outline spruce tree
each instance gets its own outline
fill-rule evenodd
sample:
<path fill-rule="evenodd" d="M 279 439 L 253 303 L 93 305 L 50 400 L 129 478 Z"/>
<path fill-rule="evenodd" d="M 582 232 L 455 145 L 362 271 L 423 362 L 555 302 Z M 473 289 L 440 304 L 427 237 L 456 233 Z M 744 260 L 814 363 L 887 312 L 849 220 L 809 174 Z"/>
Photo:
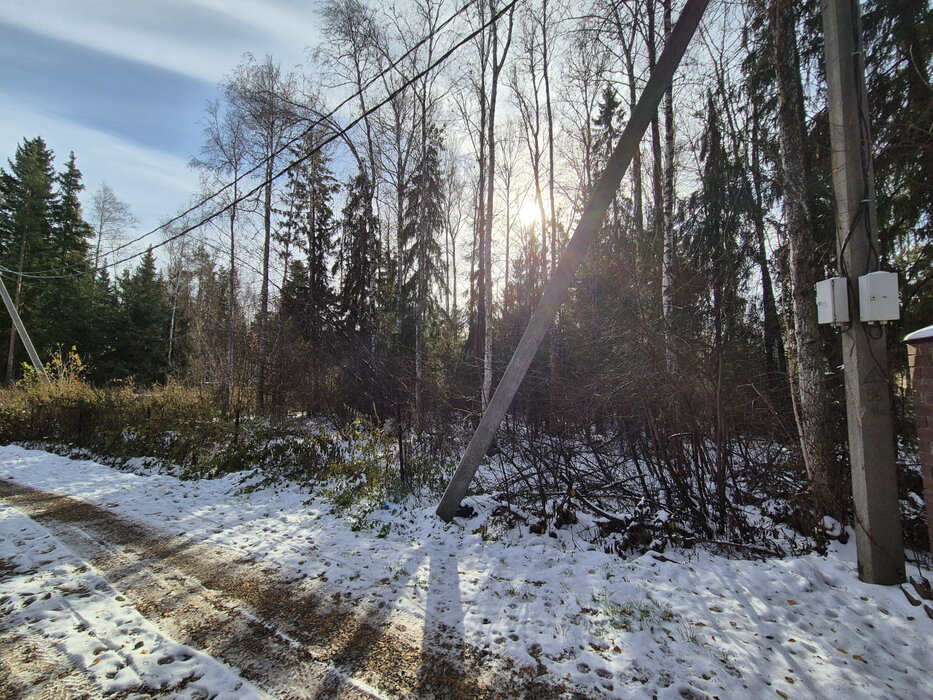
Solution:
<path fill-rule="evenodd" d="M 164 381 L 168 368 L 168 336 L 171 310 L 169 289 L 162 276 L 156 269 L 154 256 L 149 248 L 133 271 L 125 271 L 119 282 L 119 305 L 122 328 L 115 340 L 116 371 L 123 376 L 133 376 L 138 383 L 147 384 Z"/>
<path fill-rule="evenodd" d="M 437 307 L 436 291 L 445 285 L 445 277 L 442 265 L 443 257 L 439 240 L 444 222 L 444 192 L 440 159 L 442 144 L 440 132 L 433 124 L 428 130 L 426 143 L 407 190 L 400 245 L 403 252 L 403 270 L 405 274 L 402 290 L 403 328 L 414 340 L 415 380 L 415 427 L 420 430 L 423 411 L 424 360 L 427 325 Z"/>
<path fill-rule="evenodd" d="M 81 172 L 77 169 L 75 154 L 71 152 L 65 170 L 57 176 L 58 192 L 53 210 L 54 224 L 52 230 L 53 252 L 62 266 L 85 263 L 89 249 L 89 239 L 95 234 L 84 218 L 79 193 L 85 189 Z"/>
<path fill-rule="evenodd" d="M 281 243 L 302 253 L 304 261 L 296 261 L 290 266 L 291 280 L 285 285 L 294 297 L 290 300 L 284 299 L 286 290 L 283 290 L 283 309 L 294 315 L 305 339 L 317 347 L 334 317 L 335 296 L 331 283 L 330 260 L 334 251 L 335 226 L 332 208 L 332 198 L 338 186 L 329 168 L 327 156 L 315 144 L 314 136 L 308 136 L 303 144 L 311 153 L 289 170 L 289 179 L 286 191 L 283 223 L 279 238 Z"/>
<path fill-rule="evenodd" d="M 41 137 L 24 140 L 9 163 L 10 173 L 0 170 L 4 194 L 2 201 L 4 211 L 0 219 L 0 263 L 5 268 L 7 277 L 13 284 L 11 294 L 15 306 L 19 311 L 36 344 L 40 345 L 41 335 L 31 328 L 35 319 L 35 297 L 42 280 L 25 280 L 23 273 L 28 263 L 30 268 L 44 270 L 55 264 L 51 254 L 52 230 L 57 198 L 53 190 L 55 178 L 52 153 Z M 16 332 L 10 323 L 9 343 L 6 349 L 6 381 L 13 381 L 18 346 Z"/>
<path fill-rule="evenodd" d="M 84 190 L 81 172 L 77 169 L 75 156 L 72 152 L 64 170 L 56 178 L 58 187 L 52 213 L 51 238 L 49 248 L 51 267 L 59 271 L 42 284 L 38 300 L 41 325 L 35 329 L 47 353 L 57 346 L 68 348 L 75 347 L 82 356 L 98 356 L 102 350 L 93 341 L 97 334 L 93 326 L 101 322 L 101 317 L 94 311 L 97 304 L 95 296 L 100 290 L 94 279 L 88 257 L 93 230 L 84 219 L 79 193 Z"/>
<path fill-rule="evenodd" d="M 342 248 L 344 269 L 340 297 L 340 313 L 347 331 L 369 332 L 373 322 L 377 264 L 379 255 L 378 221 L 372 209 L 372 186 L 366 173 L 360 172 L 348 185 L 346 201 L 342 214 Z"/>

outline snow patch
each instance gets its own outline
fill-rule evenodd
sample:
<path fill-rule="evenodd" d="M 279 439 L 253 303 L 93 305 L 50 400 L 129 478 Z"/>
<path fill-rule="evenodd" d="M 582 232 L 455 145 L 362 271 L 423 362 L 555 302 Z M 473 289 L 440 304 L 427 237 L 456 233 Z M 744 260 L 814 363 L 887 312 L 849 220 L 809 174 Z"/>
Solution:
<path fill-rule="evenodd" d="M 504 528 L 493 513 L 498 504 L 489 497 L 471 498 L 479 515 L 447 525 L 434 517 L 434 504 L 388 504 L 366 513 L 342 512 L 328 499 L 286 486 L 243 492 L 240 474 L 212 480 L 181 481 L 165 474 L 134 474 L 13 446 L 0 448 L 0 478 L 78 498 L 174 534 L 237 552 L 241 556 L 277 568 L 283 578 L 313 580 L 323 590 L 349 594 L 361 606 L 389 608 L 386 624 L 426 643 L 437 635 L 514 659 L 520 665 L 573 683 L 591 693 L 616 697 L 774 697 L 776 691 L 797 698 L 933 698 L 933 623 L 897 589 L 862 584 L 857 577 L 854 537 L 846 545 L 834 542 L 827 553 L 758 561 L 732 560 L 702 551 L 655 552 L 627 560 L 601 552 L 569 531 L 531 535 L 526 526 Z M 128 630 L 146 630 L 145 622 L 116 623 L 129 615 L 108 592 L 97 608 L 81 608 L 83 620 L 100 611 L 107 625 L 97 633 L 109 645 L 95 657 L 93 644 L 76 631 L 75 617 L 49 628 L 87 665 L 100 655 L 109 672 L 124 662 Z M 37 559 L 51 556 L 52 573 L 21 583 L 5 604 L 14 612 L 24 599 L 20 594 L 36 594 L 24 612 L 55 586 L 83 585 L 90 592 L 100 583 L 92 574 L 55 565 L 56 556 L 38 554 L 48 543 L 26 548 Z M 150 683 L 180 682 L 189 661 L 151 669 Z M 5 543 L 16 542 L 22 528 L 33 527 L 9 514 L 0 523 Z M 197 682 L 229 689 L 237 677 L 205 674 Z M 168 640 L 145 638 L 143 648 L 179 655 Z M 150 673 L 142 658 L 125 665 L 140 677 Z M 45 603 L 34 610 L 40 625 Z"/>

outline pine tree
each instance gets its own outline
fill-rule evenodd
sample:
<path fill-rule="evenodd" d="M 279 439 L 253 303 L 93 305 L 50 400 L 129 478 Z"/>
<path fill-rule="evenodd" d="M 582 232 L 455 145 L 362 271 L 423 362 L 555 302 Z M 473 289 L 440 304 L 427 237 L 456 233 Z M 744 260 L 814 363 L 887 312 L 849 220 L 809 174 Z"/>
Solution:
<path fill-rule="evenodd" d="M 123 320 L 117 292 L 106 269 L 102 269 L 97 274 L 86 278 L 93 287 L 87 312 L 89 320 L 84 329 L 79 352 L 88 370 L 88 377 L 95 381 L 105 381 L 115 377 L 124 376 L 122 359 L 116 353 L 123 330 Z"/>
<path fill-rule="evenodd" d="M 711 93 L 707 95 L 706 124 L 702 139 L 701 158 L 703 165 L 700 188 L 686 201 L 683 226 L 687 239 L 685 252 L 696 275 L 703 283 L 699 292 L 703 298 L 698 301 L 705 316 L 710 317 L 713 347 L 719 351 L 736 340 L 731 330 L 742 321 L 744 307 L 739 297 L 743 280 L 747 279 L 752 256 L 750 243 L 751 229 L 748 219 L 752 203 L 739 161 L 729 149 L 723 130 L 720 96 Z M 695 329 L 694 333 L 703 333 L 706 329 Z"/>
<path fill-rule="evenodd" d="M 84 218 L 79 193 L 85 189 L 81 172 L 77 169 L 75 154 L 71 152 L 65 170 L 57 176 L 58 192 L 53 212 L 54 222 L 52 231 L 53 245 L 53 252 L 62 266 L 72 265 L 85 262 L 89 249 L 89 239 L 95 234 Z"/>
<path fill-rule="evenodd" d="M 75 156 L 72 151 L 64 171 L 55 178 L 58 184 L 55 203 L 52 209 L 53 218 L 49 248 L 51 267 L 59 269 L 59 273 L 41 285 L 37 311 L 40 322 L 36 329 L 38 340 L 47 352 L 58 346 L 65 348 L 76 347 L 82 357 L 98 355 L 102 349 L 94 346 L 93 338 L 98 335 L 93 326 L 103 321 L 95 311 L 98 301 L 95 296 L 102 291 L 91 274 L 87 274 L 91 269 L 89 239 L 93 237 L 93 230 L 84 219 L 79 193 L 84 189 L 81 172 L 77 169 Z M 63 298 L 69 300 L 67 304 L 62 303 Z"/>
<path fill-rule="evenodd" d="M 1 171 L 4 191 L 3 204 L 4 209 L 3 228 L 0 232 L 0 246 L 5 266 L 16 266 L 20 255 L 28 255 L 31 259 L 45 253 L 52 232 L 53 212 L 57 205 L 56 198 L 53 188 L 55 180 L 53 165 L 53 154 L 40 136 L 33 139 L 26 139 L 17 149 L 12 161 L 8 161 L 10 172 Z"/>
<path fill-rule="evenodd" d="M 933 209 L 933 4 L 908 0 L 872 0 L 863 4 L 862 11 L 868 79 L 868 97 L 871 108 L 874 170 L 881 254 L 903 274 L 904 285 L 902 289 L 904 330 L 927 325 L 933 314 L 933 235 L 929 224 Z"/>
<path fill-rule="evenodd" d="M 595 164 L 595 176 L 601 172 L 618 139 L 620 133 L 619 122 L 624 116 L 621 111 L 621 104 L 615 89 L 608 84 L 603 89 L 602 98 L 597 108 L 597 114 L 593 120 L 593 125 L 600 127 L 594 144 L 600 157 L 599 163 Z"/>
<path fill-rule="evenodd" d="M 616 90 L 610 85 L 606 85 L 603 91 L 601 101 L 597 107 L 597 114 L 593 121 L 593 125 L 597 127 L 594 146 L 597 154 L 593 164 L 595 172 L 592 176 L 595 181 L 604 168 L 615 146 L 621 132 L 620 121 L 625 118 Z M 618 255 L 622 253 L 622 241 L 623 225 L 621 219 L 619 195 L 614 198 L 612 205 L 603 225 L 607 232 L 611 245 Z"/>

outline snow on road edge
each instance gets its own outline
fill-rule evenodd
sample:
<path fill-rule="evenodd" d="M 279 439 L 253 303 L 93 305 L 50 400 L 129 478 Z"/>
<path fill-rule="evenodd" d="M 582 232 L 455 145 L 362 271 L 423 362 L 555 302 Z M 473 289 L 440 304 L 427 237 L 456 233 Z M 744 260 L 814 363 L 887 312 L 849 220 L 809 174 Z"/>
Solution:
<path fill-rule="evenodd" d="M 43 527 L 11 507 L 0 504 L 0 557 L 7 574 L 0 577 L 0 621 L 5 626 L 49 639 L 106 694 L 132 690 L 159 690 L 177 698 L 233 697 L 245 700 L 268 697 L 221 663 L 187 646 L 173 642 L 143 617 L 89 565 L 78 558 Z"/>
<path fill-rule="evenodd" d="M 933 679 L 927 671 L 933 664 L 933 624 L 895 588 L 870 586 L 857 581 L 854 546 L 835 546 L 826 558 L 815 555 L 759 562 L 730 560 L 700 552 L 643 556 L 628 561 L 597 551 L 561 532 L 558 538 L 508 531 L 488 542 L 490 528 L 480 530 L 492 505 L 475 501 L 481 517 L 460 526 L 439 523 L 430 508 L 383 508 L 363 519 L 340 514 L 329 502 L 289 488 L 242 494 L 237 474 L 211 481 L 187 482 L 163 475 L 137 476 L 94 464 L 12 446 L 0 448 L 0 478 L 82 499 L 115 512 L 277 567 L 285 577 L 317 581 L 322 588 L 340 590 L 365 603 L 387 602 L 401 619 L 414 619 L 421 628 L 408 631 L 415 639 L 441 631 L 449 637 L 503 654 L 597 692 L 628 697 L 756 696 L 825 697 L 844 692 L 848 698 L 933 698 Z"/>

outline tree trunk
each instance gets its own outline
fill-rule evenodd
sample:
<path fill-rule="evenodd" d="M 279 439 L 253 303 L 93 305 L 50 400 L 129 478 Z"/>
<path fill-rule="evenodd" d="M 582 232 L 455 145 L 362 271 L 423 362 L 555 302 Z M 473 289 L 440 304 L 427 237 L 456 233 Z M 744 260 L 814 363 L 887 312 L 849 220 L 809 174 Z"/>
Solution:
<path fill-rule="evenodd" d="M 492 237 L 495 157 L 495 118 L 498 82 L 498 22 L 494 22 L 490 29 L 492 36 L 492 70 L 487 124 L 487 151 L 486 184 L 484 223 L 482 245 L 483 249 L 481 274 L 483 282 L 483 374 L 481 389 L 482 407 L 484 411 L 490 401 L 492 378 L 492 278 L 491 273 Z M 495 0 L 489 0 L 490 15 L 495 15 Z"/>
<path fill-rule="evenodd" d="M 457 330 L 457 335 L 459 335 L 458 302 L 457 277 L 457 260 L 456 239 L 452 228 L 450 234 L 451 256 L 452 292 L 452 317 L 454 321 L 454 325 Z"/>
<path fill-rule="evenodd" d="M 481 272 L 483 279 L 484 294 L 483 307 L 484 315 L 482 403 L 484 411 L 491 396 L 492 374 L 492 269 L 491 261 L 492 249 L 493 206 L 495 167 L 495 123 L 497 96 L 499 77 L 505 63 L 512 37 L 513 11 L 510 11 L 505 45 L 500 58 L 498 54 L 499 47 L 498 36 L 498 20 L 491 24 L 492 42 L 492 67 L 487 126 L 488 134 L 487 138 L 486 199 L 485 223 L 483 234 L 483 268 Z M 496 0 L 489 0 L 490 17 L 495 16 L 496 11 Z"/>
<path fill-rule="evenodd" d="M 665 268 L 663 254 L 664 241 L 663 220 L 663 159 L 661 142 L 660 115 L 656 114 L 651 123 L 653 206 L 651 226 L 653 238 L 655 242 L 661 237 L 662 244 L 661 280 L 662 318 L 666 320 L 667 315 L 665 311 L 664 300 L 669 290 L 669 284 L 664 277 Z M 656 41 L 655 8 L 654 3 L 650 3 L 648 10 L 648 26 L 646 37 L 649 65 L 649 71 L 653 74 L 656 63 Z"/>
<path fill-rule="evenodd" d="M 175 285 L 173 285 L 172 302 L 169 327 L 168 344 L 167 361 L 169 369 L 172 369 L 173 353 L 173 349 L 175 338 L 176 317 L 181 280 L 180 260 L 179 262 L 179 268 L 176 273 Z"/>
<path fill-rule="evenodd" d="M 640 148 L 635 151 L 632 163 L 633 193 L 633 213 L 636 241 L 636 248 L 644 245 L 644 235 L 643 192 L 641 150 Z M 632 110 L 637 102 L 637 96 L 635 82 L 634 57 L 629 46 L 629 51 L 626 57 L 626 66 L 629 85 L 629 99 Z M 639 271 L 636 265 L 636 276 Z"/>
<path fill-rule="evenodd" d="M 831 401 L 825 383 L 828 367 L 818 327 L 814 288 L 816 277 L 816 246 L 813 235 L 808 186 L 810 175 L 805 152 L 804 108 L 798 49 L 795 36 L 795 7 L 789 0 L 775 0 L 771 14 L 775 47 L 775 74 L 779 99 L 778 118 L 784 186 L 784 210 L 789 248 L 789 269 L 794 323 L 795 365 L 791 378 L 793 391 L 797 393 L 796 416 L 803 457 L 817 509 L 837 517 L 841 514 L 842 500 L 840 469 L 835 456 Z"/>
<path fill-rule="evenodd" d="M 486 265 L 485 234 L 488 157 L 487 152 L 487 137 L 488 103 L 486 93 L 486 58 L 482 58 L 480 93 L 479 168 L 479 177 L 477 193 L 477 205 L 474 229 L 474 257 L 476 264 L 473 274 L 475 278 L 475 318 L 476 334 L 474 339 L 475 347 L 474 356 L 478 359 L 483 357 L 486 332 L 486 297 L 485 274 Z M 485 401 L 482 407 L 485 411 Z"/>
<path fill-rule="evenodd" d="M 772 277 L 770 272 L 765 244 L 765 229 L 760 157 L 758 143 L 760 136 L 760 117 L 757 105 L 753 105 L 752 114 L 751 160 L 750 167 L 754 204 L 754 220 L 757 248 L 757 261 L 761 276 L 763 307 L 764 343 L 766 356 L 766 368 L 768 375 L 768 381 L 772 388 L 777 386 L 779 379 L 786 371 L 786 359 L 783 348 L 781 334 L 781 323 L 776 304 Z"/>
<path fill-rule="evenodd" d="M 674 203 L 674 135 L 673 88 L 671 83 L 666 90 L 663 105 L 665 127 L 664 148 L 663 213 L 663 250 L 662 273 L 662 307 L 665 337 L 665 354 L 668 370 L 672 369 L 674 365 L 671 328 L 673 305 L 672 282 L 675 248 L 673 221 Z M 672 27 L 671 0 L 664 0 L 663 9 L 663 18 L 665 38 L 665 44 L 669 41 Z"/>
<path fill-rule="evenodd" d="M 99 225 L 97 233 L 95 249 L 94 266 L 95 274 L 99 268 L 100 251 L 102 243 L 103 227 L 103 221 Z"/>
<path fill-rule="evenodd" d="M 265 171 L 266 181 L 264 196 L 264 236 L 260 308 L 260 322 L 258 346 L 257 401 L 257 410 L 262 412 L 264 404 L 266 384 L 266 363 L 267 347 L 266 336 L 269 301 L 269 278 L 271 235 L 272 193 L 272 160 L 270 157 Z"/>
<path fill-rule="evenodd" d="M 226 326 L 225 388 L 224 395 L 224 410 L 228 413 L 231 409 L 233 398 L 233 380 L 235 295 L 235 231 L 236 209 L 238 197 L 238 170 L 234 169 L 234 176 L 233 200 L 229 220 L 229 283 L 228 316 Z"/>
<path fill-rule="evenodd" d="M 545 113 L 548 131 L 548 182 L 550 218 L 550 275 L 553 276 L 557 263 L 555 191 L 553 119 L 549 71 L 548 18 L 548 0 L 542 0 L 542 69 L 545 92 Z M 557 376 L 557 347 L 561 318 L 559 309 L 555 321 L 549 329 L 548 350 L 549 386 L 549 399 L 553 405 L 553 391 Z"/>
<path fill-rule="evenodd" d="M 420 434 L 422 429 L 423 415 L 423 342 L 422 338 L 423 310 L 422 304 L 419 299 L 416 310 L 415 327 L 415 388 L 414 425 L 416 433 Z"/>

